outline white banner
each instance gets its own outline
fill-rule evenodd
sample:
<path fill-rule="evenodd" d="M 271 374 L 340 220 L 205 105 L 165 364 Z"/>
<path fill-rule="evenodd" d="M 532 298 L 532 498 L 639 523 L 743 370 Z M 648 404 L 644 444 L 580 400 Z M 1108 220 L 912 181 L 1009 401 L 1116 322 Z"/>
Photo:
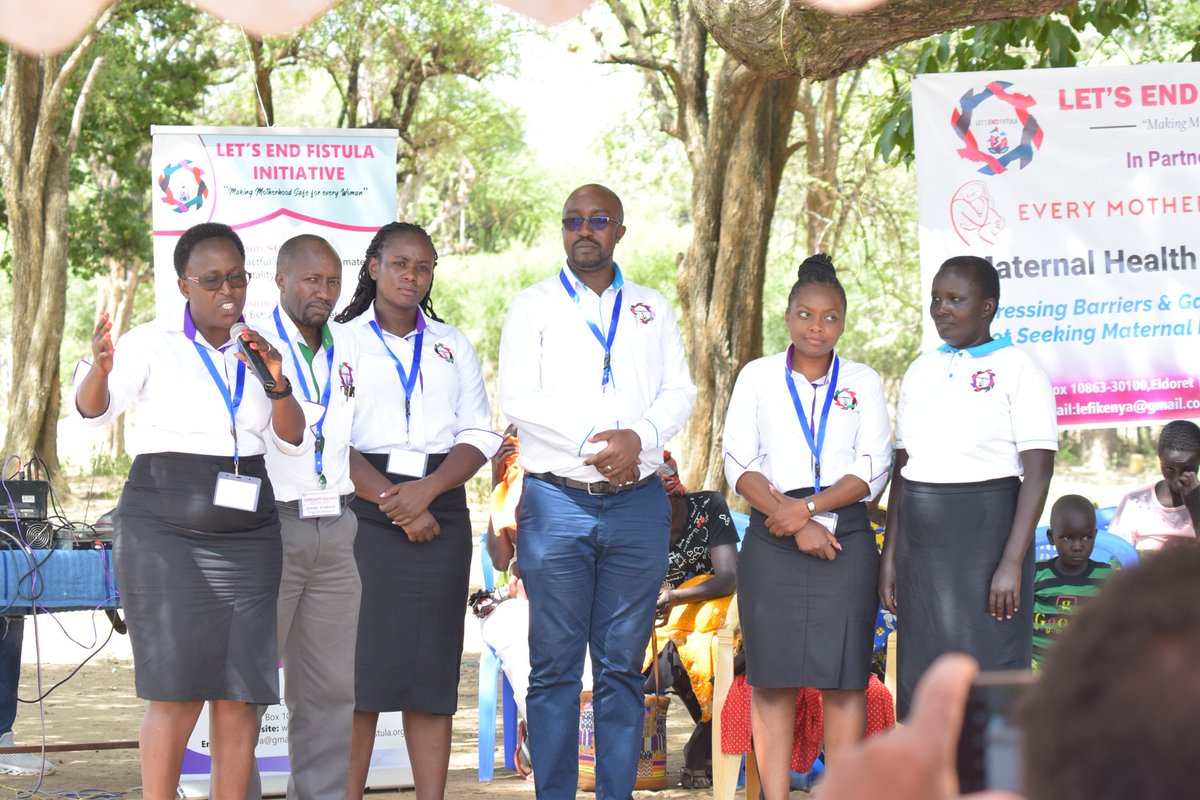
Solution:
<path fill-rule="evenodd" d="M 201 222 L 222 222 L 236 229 L 246 248 L 246 269 L 251 274 L 245 314 L 249 320 L 260 318 L 273 307 L 279 296 L 274 280 L 277 249 L 286 239 L 301 233 L 311 233 L 328 239 L 342 258 L 344 290 L 338 307 L 349 301 L 368 243 L 378 228 L 396 218 L 396 130 L 171 127 L 154 125 L 152 154 L 154 259 L 157 313 L 159 317 L 181 314 L 183 306 L 173 262 L 174 245 L 185 230 Z"/>
<path fill-rule="evenodd" d="M 1200 272 L 1200 63 L 1128 67 L 1056 69 L 920 75 L 912 83 L 919 205 L 922 290 L 926 294 L 937 269 L 948 256 L 980 255 L 995 264 L 1001 276 L 1001 304 L 992 329 L 1033 352 L 1053 380 L 1061 425 L 1102 426 L 1200 416 Z M 941 343 L 926 314 L 923 339 L 927 348 Z"/>

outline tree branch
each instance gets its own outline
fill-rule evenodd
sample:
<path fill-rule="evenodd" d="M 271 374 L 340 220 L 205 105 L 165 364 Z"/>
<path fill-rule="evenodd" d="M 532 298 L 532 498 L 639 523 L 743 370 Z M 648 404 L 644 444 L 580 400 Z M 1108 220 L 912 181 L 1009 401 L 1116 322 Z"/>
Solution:
<path fill-rule="evenodd" d="M 70 159 L 77 145 L 81 132 L 84 114 L 92 89 L 105 61 L 105 56 L 99 56 L 92 61 L 76 101 L 72 116 L 69 131 L 62 155 L 65 159 Z"/>

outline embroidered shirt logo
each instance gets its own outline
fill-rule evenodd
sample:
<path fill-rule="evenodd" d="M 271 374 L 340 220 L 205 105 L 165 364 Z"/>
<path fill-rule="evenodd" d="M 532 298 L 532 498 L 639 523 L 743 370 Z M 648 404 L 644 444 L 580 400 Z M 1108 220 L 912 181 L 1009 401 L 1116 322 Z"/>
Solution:
<path fill-rule="evenodd" d="M 833 402 L 841 409 L 853 412 L 857 407 L 857 398 L 855 392 L 849 389 L 839 389 L 834 393 Z"/>
<path fill-rule="evenodd" d="M 338 369 L 338 374 L 342 392 L 346 398 L 350 398 L 354 396 L 355 392 L 353 373 L 353 369 L 348 362 L 342 362 Z"/>
<path fill-rule="evenodd" d="M 635 318 L 642 324 L 647 324 L 655 319 L 655 313 L 648 304 L 639 302 L 630 306 L 630 311 Z"/>
<path fill-rule="evenodd" d="M 436 355 L 437 355 L 449 363 L 454 364 L 454 357 L 450 348 L 445 343 L 436 343 L 433 349 Z"/>
<path fill-rule="evenodd" d="M 989 392 L 994 388 L 995 382 L 995 373 L 989 369 L 976 371 L 971 377 L 971 386 L 975 392 Z"/>

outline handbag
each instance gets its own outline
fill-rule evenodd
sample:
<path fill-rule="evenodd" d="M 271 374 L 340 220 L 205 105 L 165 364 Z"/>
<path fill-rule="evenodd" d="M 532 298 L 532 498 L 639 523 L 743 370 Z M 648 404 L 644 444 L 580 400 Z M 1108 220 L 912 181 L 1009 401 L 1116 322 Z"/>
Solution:
<path fill-rule="evenodd" d="M 654 671 L 656 693 L 644 695 L 644 713 L 641 750 L 637 767 L 634 790 L 660 790 L 668 788 L 667 765 L 667 733 L 666 724 L 670 698 L 658 693 L 660 689 L 657 661 L 657 630 L 653 634 L 656 655 L 652 667 Z M 584 791 L 595 791 L 596 767 L 595 732 L 595 720 L 592 703 L 592 692 L 584 691 L 580 698 L 580 720 L 578 754 L 579 767 L 578 788 Z"/>

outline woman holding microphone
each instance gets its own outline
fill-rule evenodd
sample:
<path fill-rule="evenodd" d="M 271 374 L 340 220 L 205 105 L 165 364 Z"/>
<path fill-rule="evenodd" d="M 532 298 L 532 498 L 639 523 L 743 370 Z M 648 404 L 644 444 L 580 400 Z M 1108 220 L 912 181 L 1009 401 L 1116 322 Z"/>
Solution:
<path fill-rule="evenodd" d="M 730 484 L 752 505 L 751 519 L 739 554 L 737 591 L 745 644 L 747 680 L 752 687 L 751 725 L 766 800 L 787 798 L 797 687 L 815 687 L 823 693 L 826 760 L 834 770 L 848 747 L 866 734 L 865 690 L 869 677 L 876 602 L 877 551 L 864 500 L 879 493 L 885 485 L 891 457 L 890 431 L 881 380 L 873 370 L 834 352 L 846 320 L 846 298 L 829 257 L 822 254 L 807 258 L 790 293 L 785 317 L 792 343 L 787 351 L 746 364 L 736 380 L 725 422 L 725 472 Z"/>
<path fill-rule="evenodd" d="M 281 568 L 280 528 L 264 461 L 265 437 L 274 437 L 289 453 L 302 451 L 304 417 L 282 372 L 280 354 L 249 328 L 237 336 L 262 357 L 276 385 L 272 392 L 248 373 L 246 360 L 231 337 L 231 327 L 241 320 L 248 280 L 243 243 L 229 226 L 207 222 L 185 231 L 173 251 L 178 285 L 187 302 L 179 317 L 143 324 L 124 335 L 116 352 L 107 315 L 102 313 L 92 337 L 93 364 L 76 383 L 73 406 L 90 423 L 105 424 L 136 403 L 139 411 L 130 438 L 134 461 L 115 514 L 115 569 L 134 651 L 136 695 L 149 701 L 139 736 L 143 791 L 146 800 L 174 800 L 186 744 L 205 700 L 211 704 L 212 797 L 216 800 L 243 800 L 258 732 L 256 705 L 278 702 L 275 604 Z"/>
<path fill-rule="evenodd" d="M 360 521 L 355 547 L 362 587 L 355 675 L 356 706 L 346 798 L 363 796 L 379 713 L 401 711 L 417 800 L 444 797 L 458 685 L 473 538 L 464 485 L 497 450 L 503 438 L 490 429 L 491 417 L 478 359 L 466 336 L 435 316 L 430 295 L 438 255 L 428 234 L 415 224 L 396 222 L 384 225 L 370 243 L 353 298 L 337 319 L 352 329 L 359 342 L 360 358 L 352 436 L 351 470 L 358 496 L 351 504 Z"/>

